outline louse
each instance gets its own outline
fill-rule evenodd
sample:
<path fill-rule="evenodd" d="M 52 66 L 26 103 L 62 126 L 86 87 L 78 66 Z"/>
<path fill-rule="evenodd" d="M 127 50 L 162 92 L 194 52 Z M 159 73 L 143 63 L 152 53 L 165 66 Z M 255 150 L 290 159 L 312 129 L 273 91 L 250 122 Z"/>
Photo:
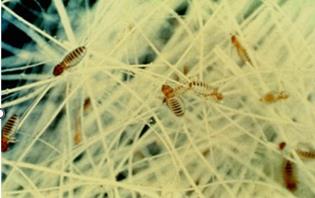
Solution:
<path fill-rule="evenodd" d="M 295 167 L 292 161 L 286 159 L 284 160 L 283 173 L 283 179 L 286 187 L 289 191 L 294 192 L 297 188 L 297 186 L 298 182 L 295 174 Z"/>
<path fill-rule="evenodd" d="M 77 145 L 81 143 L 82 139 L 81 131 L 81 127 L 77 127 L 77 129 L 75 131 L 73 138 L 75 144 Z"/>
<path fill-rule="evenodd" d="M 252 66 L 253 64 L 246 50 L 239 41 L 237 37 L 235 35 L 231 35 L 231 41 L 234 46 L 236 49 L 238 54 L 242 61 L 250 63 Z"/>
<path fill-rule="evenodd" d="M 54 67 L 53 74 L 54 76 L 58 76 L 62 74 L 65 70 L 76 65 L 81 62 L 84 57 L 85 57 L 87 50 L 85 46 L 81 46 L 71 51 L 65 56 L 61 62 Z"/>
<path fill-rule="evenodd" d="M 82 125 L 80 117 L 80 113 L 78 113 L 76 117 L 76 122 L 74 132 L 73 140 L 75 144 L 76 145 L 80 144 L 82 140 Z"/>
<path fill-rule="evenodd" d="M 6 152 L 9 148 L 9 144 L 11 143 L 15 143 L 16 141 L 15 139 L 16 127 L 18 123 L 19 119 L 17 115 L 15 114 L 8 119 L 8 120 L 4 126 L 2 130 L 1 144 L 1 148 L 2 152 Z"/>
<path fill-rule="evenodd" d="M 81 126 L 82 124 L 80 118 L 80 113 L 78 113 L 76 119 L 76 125 L 74 134 L 73 139 L 75 144 L 77 145 L 81 143 L 82 139 L 82 126 Z M 90 109 L 91 105 L 91 101 L 90 97 L 86 97 L 88 98 L 85 98 L 83 105 L 83 113 L 85 113 Z"/>
<path fill-rule="evenodd" d="M 315 159 L 315 151 L 306 151 L 298 149 L 296 149 L 296 152 L 301 158 L 306 159 Z"/>
<path fill-rule="evenodd" d="M 185 111 L 183 102 L 182 101 L 180 97 L 180 95 L 185 88 L 181 86 L 175 88 L 175 89 L 168 85 L 164 84 L 163 83 L 161 90 L 164 95 L 164 99 L 163 102 L 166 102 L 167 105 L 170 110 L 178 117 L 179 117 L 183 116 Z"/>
<path fill-rule="evenodd" d="M 192 81 L 188 83 L 189 90 L 190 89 L 191 89 L 197 94 L 206 97 L 210 96 L 214 98 L 218 101 L 222 100 L 224 98 L 222 94 L 223 93 L 218 92 L 218 89 L 216 88 L 212 88 L 207 84 L 205 82 L 199 81 Z"/>
<path fill-rule="evenodd" d="M 262 97 L 261 96 L 260 101 L 266 103 L 270 104 L 273 103 L 278 102 L 278 101 L 287 99 L 289 96 L 285 91 L 275 92 L 272 91 L 267 93 Z"/>

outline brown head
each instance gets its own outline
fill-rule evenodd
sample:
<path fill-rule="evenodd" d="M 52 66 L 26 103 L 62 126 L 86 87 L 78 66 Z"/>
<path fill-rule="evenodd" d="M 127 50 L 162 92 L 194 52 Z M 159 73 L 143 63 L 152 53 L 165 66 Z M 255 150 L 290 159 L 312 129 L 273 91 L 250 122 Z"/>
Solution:
<path fill-rule="evenodd" d="M 293 191 L 297 190 L 297 182 L 295 181 L 288 180 L 286 183 L 286 185 L 287 189 L 291 191 L 291 192 L 295 192 Z"/>
<path fill-rule="evenodd" d="M 285 142 L 280 142 L 282 143 L 278 143 L 280 144 L 278 145 L 280 150 L 283 150 L 285 148 L 286 144 Z"/>
<path fill-rule="evenodd" d="M 231 37 L 231 41 L 234 45 L 238 43 L 237 39 L 235 35 L 232 35 Z"/>
<path fill-rule="evenodd" d="M 261 98 L 260 97 L 260 101 L 268 103 L 272 103 L 276 101 L 276 97 L 275 97 L 273 92 L 269 92 Z"/>
<path fill-rule="evenodd" d="M 91 105 L 91 101 L 89 97 L 85 99 L 84 102 L 84 111 L 88 109 Z"/>
<path fill-rule="evenodd" d="M 54 76 L 58 76 L 62 74 L 63 73 L 65 68 L 64 69 L 64 64 L 58 64 L 54 67 L 53 74 Z"/>
<path fill-rule="evenodd" d="M 172 95 L 174 91 L 174 89 L 168 85 L 164 84 L 163 83 L 161 90 L 163 93 L 165 97 L 170 97 L 171 93 Z"/>
<path fill-rule="evenodd" d="M 8 151 L 9 147 L 9 144 L 7 138 L 3 137 L 2 136 L 1 143 L 1 151 L 4 152 Z"/>

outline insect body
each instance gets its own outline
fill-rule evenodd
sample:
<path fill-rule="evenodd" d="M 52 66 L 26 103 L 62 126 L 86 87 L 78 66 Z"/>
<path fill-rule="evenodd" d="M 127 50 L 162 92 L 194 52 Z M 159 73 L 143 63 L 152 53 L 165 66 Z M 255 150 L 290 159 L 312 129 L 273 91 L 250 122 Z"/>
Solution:
<path fill-rule="evenodd" d="M 9 148 L 9 144 L 15 142 L 15 130 L 18 120 L 18 116 L 14 114 L 14 115 L 10 117 L 6 124 L 4 126 L 2 130 L 1 144 L 1 148 L 2 152 L 6 152 Z"/>
<path fill-rule="evenodd" d="M 297 188 L 297 181 L 294 168 L 294 165 L 290 160 L 286 160 L 286 158 L 284 162 L 283 173 L 283 177 L 286 188 L 292 192 L 296 190 Z"/>
<path fill-rule="evenodd" d="M 205 96 L 209 95 L 210 91 L 210 87 L 205 83 L 200 81 L 192 81 L 188 83 L 188 87 L 194 91 L 198 94 L 201 95 L 205 95 Z"/>
<path fill-rule="evenodd" d="M 73 137 L 75 145 L 76 144 L 77 145 L 81 143 L 82 139 L 81 125 L 79 123 L 77 127 L 76 125 L 76 129 Z"/>
<path fill-rule="evenodd" d="M 184 89 L 183 87 L 178 87 L 174 89 L 168 85 L 164 84 L 165 85 L 162 85 L 161 91 L 162 91 L 165 97 L 164 100 L 169 108 L 176 116 L 180 117 L 184 115 L 184 104 L 183 104 L 179 95 Z"/>
<path fill-rule="evenodd" d="M 286 92 L 282 91 L 278 92 L 269 92 L 266 94 L 261 98 L 260 97 L 260 101 L 267 103 L 274 103 L 280 100 L 284 100 L 288 98 L 289 96 Z"/>
<path fill-rule="evenodd" d="M 61 62 L 54 67 L 53 74 L 56 76 L 61 75 L 64 71 L 65 70 L 71 67 L 76 65 L 80 62 L 82 61 L 82 60 L 85 56 L 87 51 L 85 46 L 80 46 L 67 54 Z"/>
<path fill-rule="evenodd" d="M 253 64 L 246 50 L 241 44 L 235 35 L 232 35 L 231 37 L 231 41 L 232 43 L 235 47 L 239 56 L 242 60 L 242 61 L 247 62 L 249 62 L 252 66 Z"/>
<path fill-rule="evenodd" d="M 75 130 L 73 138 L 75 144 L 77 145 L 81 143 L 82 141 L 82 125 L 80 117 L 81 115 L 79 111 L 76 118 L 76 123 Z M 85 113 L 90 109 L 91 105 L 91 100 L 88 96 L 87 98 L 85 98 L 83 105 L 83 113 Z"/>
<path fill-rule="evenodd" d="M 223 99 L 223 95 L 220 93 L 219 93 L 217 88 L 211 88 L 210 86 L 205 83 L 201 81 L 191 81 L 193 82 L 189 82 L 188 85 L 189 89 L 191 89 L 197 94 L 206 97 L 210 96 L 214 97 L 217 101 Z"/>
<path fill-rule="evenodd" d="M 302 158 L 307 159 L 315 159 L 315 151 L 306 151 L 298 149 L 296 151 L 298 155 Z"/>

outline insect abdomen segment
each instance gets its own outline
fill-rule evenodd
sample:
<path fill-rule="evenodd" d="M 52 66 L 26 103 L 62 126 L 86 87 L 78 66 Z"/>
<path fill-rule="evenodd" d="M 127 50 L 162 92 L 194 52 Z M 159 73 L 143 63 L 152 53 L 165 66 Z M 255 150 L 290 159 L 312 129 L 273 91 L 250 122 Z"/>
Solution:
<path fill-rule="evenodd" d="M 310 151 L 296 150 L 297 154 L 301 157 L 307 159 L 315 159 L 315 151 Z"/>
<path fill-rule="evenodd" d="M 14 143 L 15 141 L 15 130 L 18 120 L 18 116 L 14 114 L 15 115 L 12 115 L 4 126 L 2 130 L 1 148 L 2 152 L 6 152 L 7 151 L 9 147 L 9 143 Z"/>
<path fill-rule="evenodd" d="M 167 105 L 170 109 L 176 116 L 180 117 L 184 115 L 184 107 L 182 102 L 179 98 L 175 97 L 170 97 L 172 98 L 167 98 L 166 101 Z"/>
<path fill-rule="evenodd" d="M 85 46 L 81 46 L 77 48 L 72 51 L 64 58 L 62 62 L 67 66 L 65 67 L 70 67 L 75 65 L 79 63 L 84 57 L 86 53 L 86 48 Z"/>
<path fill-rule="evenodd" d="M 297 188 L 297 180 L 295 174 L 294 168 L 294 164 L 289 160 L 285 160 L 284 165 L 283 171 L 283 175 L 284 181 L 286 188 L 292 192 L 296 190 Z"/>

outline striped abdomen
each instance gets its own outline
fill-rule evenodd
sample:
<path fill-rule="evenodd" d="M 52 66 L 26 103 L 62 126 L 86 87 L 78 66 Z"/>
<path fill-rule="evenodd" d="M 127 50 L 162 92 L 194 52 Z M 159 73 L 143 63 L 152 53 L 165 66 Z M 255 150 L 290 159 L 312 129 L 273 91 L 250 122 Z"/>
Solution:
<path fill-rule="evenodd" d="M 8 150 L 8 146 L 10 142 L 11 143 L 15 142 L 15 134 L 16 126 L 18 122 L 18 116 L 14 114 L 14 115 L 10 117 L 6 124 L 4 126 L 2 130 L 2 135 L 1 146 L 2 152 L 4 152 Z"/>
<path fill-rule="evenodd" d="M 209 96 L 211 93 L 211 89 L 206 83 L 199 81 L 192 81 L 191 83 L 190 81 L 188 85 L 190 89 L 194 89 L 192 90 L 198 94 L 206 96 Z"/>
<path fill-rule="evenodd" d="M 297 189 L 297 180 L 295 174 L 294 168 L 294 164 L 289 160 L 285 160 L 284 165 L 283 172 L 283 176 L 284 182 L 286 186 L 287 189 L 293 192 L 294 191 Z"/>
<path fill-rule="evenodd" d="M 315 159 L 315 151 L 310 151 L 296 150 L 297 154 L 301 157 L 305 159 Z"/>
<path fill-rule="evenodd" d="M 209 97 L 209 96 L 213 98 L 217 101 L 219 101 L 223 99 L 224 97 L 218 90 L 218 88 L 212 88 L 207 84 L 201 81 L 193 81 L 188 83 L 188 88 L 193 90 L 195 93 L 204 97 Z"/>
<path fill-rule="evenodd" d="M 237 51 L 239 56 L 242 60 L 242 61 L 250 63 L 252 66 L 253 64 L 246 50 L 244 49 L 246 48 L 241 47 L 236 49 L 238 50 Z"/>
<path fill-rule="evenodd" d="M 62 61 L 62 63 L 67 67 L 65 68 L 71 67 L 78 64 L 78 63 L 82 61 L 82 60 L 85 56 L 86 55 L 86 51 L 87 51 L 85 46 L 81 46 L 68 53 Z"/>
<path fill-rule="evenodd" d="M 176 97 L 169 97 L 171 98 L 166 98 L 166 103 L 169 108 L 176 116 L 180 117 L 184 115 L 184 106 L 180 98 Z"/>

